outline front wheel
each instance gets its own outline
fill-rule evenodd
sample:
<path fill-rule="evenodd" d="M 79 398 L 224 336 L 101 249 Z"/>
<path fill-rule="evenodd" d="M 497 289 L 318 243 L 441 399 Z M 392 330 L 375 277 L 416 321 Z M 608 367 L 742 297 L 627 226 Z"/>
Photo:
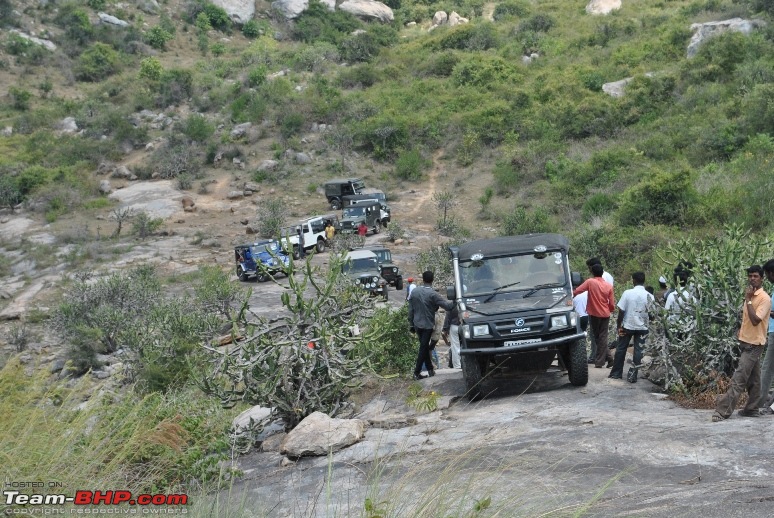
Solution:
<path fill-rule="evenodd" d="M 382 294 L 385 301 L 386 301 L 389 299 L 389 295 L 387 286 L 384 286 Z"/>
<path fill-rule="evenodd" d="M 320 237 L 317 241 L 316 249 L 318 253 L 320 253 L 324 252 L 326 247 L 325 240 L 321 238 Z"/>
<path fill-rule="evenodd" d="M 300 259 L 301 255 L 300 254 L 300 247 L 298 246 L 294 246 L 293 251 L 293 258 L 296 260 Z"/>
<path fill-rule="evenodd" d="M 569 345 L 569 361 L 565 363 L 568 370 L 569 380 L 572 385 L 577 386 L 585 386 L 588 381 L 588 363 L 586 353 L 585 340 L 577 340 Z"/>
<path fill-rule="evenodd" d="M 395 283 L 396 290 L 401 291 L 403 288 L 404 287 L 403 280 L 402 276 L 398 276 Z"/>
<path fill-rule="evenodd" d="M 377 220 L 376 226 L 375 224 L 373 232 L 375 234 L 379 234 L 380 230 L 380 224 Z"/>
<path fill-rule="evenodd" d="M 469 400 L 473 401 L 482 397 L 481 385 L 485 374 L 488 363 L 488 357 L 478 357 L 471 355 L 461 355 L 461 362 L 462 370 L 466 388 L 466 396 Z"/>
<path fill-rule="evenodd" d="M 269 275 L 265 273 L 259 273 L 256 278 L 258 282 L 264 282 L 268 281 L 269 277 Z"/>

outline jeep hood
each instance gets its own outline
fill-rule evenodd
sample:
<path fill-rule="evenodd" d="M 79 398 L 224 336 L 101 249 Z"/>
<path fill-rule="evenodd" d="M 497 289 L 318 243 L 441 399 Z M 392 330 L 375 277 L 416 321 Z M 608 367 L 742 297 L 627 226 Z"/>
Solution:
<path fill-rule="evenodd" d="M 526 298 L 499 300 L 494 299 L 486 303 L 481 302 L 491 295 L 486 295 L 471 297 L 463 297 L 463 300 L 466 305 L 467 309 L 473 313 L 489 316 L 517 312 L 537 310 L 545 310 L 564 305 L 567 295 L 565 294 L 547 294 L 541 296 L 537 294 Z M 570 306 L 566 306 L 568 311 L 572 309 Z"/>

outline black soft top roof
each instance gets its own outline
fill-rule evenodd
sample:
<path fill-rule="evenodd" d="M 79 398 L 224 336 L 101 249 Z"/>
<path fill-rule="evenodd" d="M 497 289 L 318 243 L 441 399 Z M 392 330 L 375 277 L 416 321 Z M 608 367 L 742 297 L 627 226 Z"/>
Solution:
<path fill-rule="evenodd" d="M 541 233 L 516 236 L 508 236 L 489 239 L 483 239 L 464 243 L 458 247 L 460 261 L 469 261 L 473 254 L 481 253 L 485 257 L 491 257 L 507 255 L 518 253 L 535 252 L 538 247 L 545 247 L 545 250 L 561 250 L 565 252 L 569 252 L 569 241 L 565 236 L 558 234 Z"/>
<path fill-rule="evenodd" d="M 362 182 L 362 179 L 358 177 L 350 177 L 348 178 L 338 178 L 329 180 L 324 184 L 345 184 L 351 182 Z"/>

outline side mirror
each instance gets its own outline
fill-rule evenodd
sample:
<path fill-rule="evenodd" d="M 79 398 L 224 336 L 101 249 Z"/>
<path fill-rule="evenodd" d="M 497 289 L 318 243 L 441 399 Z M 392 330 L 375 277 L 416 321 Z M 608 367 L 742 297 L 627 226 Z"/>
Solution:
<path fill-rule="evenodd" d="M 447 286 L 446 289 L 446 295 L 448 300 L 455 300 L 456 298 L 456 290 L 454 286 L 453 285 L 451 286 Z"/>
<path fill-rule="evenodd" d="M 581 274 L 578 272 L 571 272 L 571 282 L 573 287 L 578 287 L 583 281 Z"/>

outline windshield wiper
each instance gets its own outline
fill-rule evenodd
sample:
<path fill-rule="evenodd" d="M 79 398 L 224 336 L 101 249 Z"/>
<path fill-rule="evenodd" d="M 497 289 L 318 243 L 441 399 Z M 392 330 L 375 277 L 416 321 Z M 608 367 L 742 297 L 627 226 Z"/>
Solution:
<path fill-rule="evenodd" d="M 521 281 L 517 281 L 517 282 L 510 283 L 508 284 L 502 285 L 496 288 L 487 298 L 482 301 L 482 303 L 486 303 L 492 299 L 500 290 L 517 285 L 521 283 Z"/>
<path fill-rule="evenodd" d="M 556 283 L 549 283 L 545 284 L 542 284 L 535 286 L 528 292 L 522 297 L 525 298 L 529 297 L 538 291 L 542 289 L 554 286 L 558 286 L 560 284 Z"/>

